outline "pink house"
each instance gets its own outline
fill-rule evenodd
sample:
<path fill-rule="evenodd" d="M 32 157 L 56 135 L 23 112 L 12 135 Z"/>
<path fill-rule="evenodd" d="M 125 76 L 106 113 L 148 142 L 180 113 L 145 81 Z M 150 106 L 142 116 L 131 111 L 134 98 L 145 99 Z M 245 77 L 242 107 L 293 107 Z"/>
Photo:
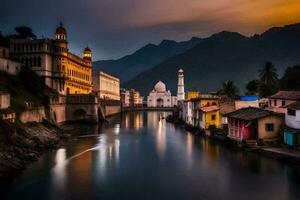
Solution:
<path fill-rule="evenodd" d="M 269 109 L 275 112 L 282 113 L 286 113 L 286 106 L 300 100 L 300 91 L 280 91 L 275 94 L 269 97 L 269 106 L 268 104 Z"/>
<path fill-rule="evenodd" d="M 278 134 L 282 127 L 284 122 L 284 116 L 280 114 L 258 108 L 250 107 L 246 108 L 243 108 L 227 114 L 228 120 L 228 137 L 233 140 L 240 141 L 246 140 L 271 139 L 277 138 Z"/>

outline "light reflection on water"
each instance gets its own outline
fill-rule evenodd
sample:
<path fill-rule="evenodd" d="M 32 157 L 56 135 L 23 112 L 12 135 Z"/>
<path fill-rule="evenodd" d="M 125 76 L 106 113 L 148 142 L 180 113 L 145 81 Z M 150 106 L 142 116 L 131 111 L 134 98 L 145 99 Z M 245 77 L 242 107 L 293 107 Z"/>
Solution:
<path fill-rule="evenodd" d="M 28 198 L 51 199 L 169 199 L 268 199 L 276 200 L 299 199 L 300 191 L 300 171 L 298 167 L 285 164 L 254 154 L 230 149 L 185 131 L 166 122 L 163 118 L 167 116 L 167 113 L 145 112 L 134 112 L 121 117 L 117 116 L 110 119 L 110 123 L 99 126 L 83 125 L 70 125 L 63 127 L 79 138 L 65 147 L 44 155 L 40 160 L 32 165 L 8 186 L 6 193 L 10 199 L 24 199 Z"/>

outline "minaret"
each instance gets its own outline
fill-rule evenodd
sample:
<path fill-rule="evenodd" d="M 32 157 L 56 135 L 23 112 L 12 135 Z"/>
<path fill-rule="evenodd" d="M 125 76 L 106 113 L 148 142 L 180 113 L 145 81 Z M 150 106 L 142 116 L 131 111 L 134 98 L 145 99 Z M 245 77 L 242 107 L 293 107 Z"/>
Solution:
<path fill-rule="evenodd" d="M 177 100 L 180 101 L 185 100 L 184 84 L 184 74 L 182 69 L 181 68 L 178 72 L 178 85 L 177 96 Z"/>

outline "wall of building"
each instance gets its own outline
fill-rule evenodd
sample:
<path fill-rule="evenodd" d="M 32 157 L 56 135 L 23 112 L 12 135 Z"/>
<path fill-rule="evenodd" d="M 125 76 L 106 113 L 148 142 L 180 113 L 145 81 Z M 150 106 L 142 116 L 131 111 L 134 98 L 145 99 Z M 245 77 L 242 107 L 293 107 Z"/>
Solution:
<path fill-rule="evenodd" d="M 6 93 L 2 93 L 4 94 L 0 94 L 0 109 L 6 109 L 10 107 L 10 95 Z"/>
<path fill-rule="evenodd" d="M 51 117 L 54 122 L 58 124 L 59 124 L 63 123 L 67 121 L 66 112 L 66 104 L 57 104 L 55 105 L 51 105 L 50 107 L 51 111 L 50 114 L 51 112 Z"/>
<path fill-rule="evenodd" d="M 0 71 L 4 71 L 8 73 L 9 74 L 13 75 L 17 75 L 21 68 L 21 63 L 14 61 L 8 59 L 0 58 Z"/>
<path fill-rule="evenodd" d="M 44 107 L 37 107 L 39 108 L 30 109 L 21 113 L 19 117 L 20 121 L 24 123 L 33 122 L 42 122 L 44 118 L 45 120 L 46 118 L 46 116 Z"/>
<path fill-rule="evenodd" d="M 220 118 L 219 111 L 211 111 L 213 112 L 209 112 L 205 113 L 205 129 L 207 129 L 211 126 L 216 126 L 214 127 L 219 128 L 220 126 Z M 215 118 L 213 121 L 212 117 L 214 114 Z"/>
<path fill-rule="evenodd" d="M 286 112 L 285 116 L 285 122 L 288 127 L 296 129 L 300 129 L 300 110 L 296 110 L 296 116 L 292 116 L 287 114 Z"/>
<path fill-rule="evenodd" d="M 273 115 L 275 116 L 270 116 L 262 118 L 258 120 L 258 138 L 261 139 L 268 139 L 277 138 L 278 136 L 278 134 L 282 127 L 284 122 L 284 117 L 277 116 Z M 265 126 L 266 123 L 273 123 L 274 125 L 274 131 L 266 131 Z"/>
<path fill-rule="evenodd" d="M 189 91 L 187 97 L 188 100 L 190 100 L 194 98 L 198 98 L 199 96 L 199 92 L 195 91 Z"/>
<path fill-rule="evenodd" d="M 110 75 L 103 72 L 98 72 L 93 74 L 93 89 L 97 94 L 100 99 L 107 99 L 116 100 L 120 100 L 120 81 L 119 79 L 115 77 Z"/>
<path fill-rule="evenodd" d="M 121 113 L 121 106 L 119 105 L 117 106 L 105 106 L 105 117 L 110 117 L 108 116 L 114 115 L 120 113 Z"/>
<path fill-rule="evenodd" d="M 218 100 L 206 99 L 208 100 L 204 99 L 201 99 L 200 103 L 200 107 L 206 106 L 217 105 L 218 105 Z"/>
<path fill-rule="evenodd" d="M 235 109 L 237 110 L 242 108 L 253 107 L 257 107 L 257 108 L 259 107 L 259 103 L 257 99 L 257 101 L 244 101 L 238 100 L 236 101 L 235 102 Z"/>

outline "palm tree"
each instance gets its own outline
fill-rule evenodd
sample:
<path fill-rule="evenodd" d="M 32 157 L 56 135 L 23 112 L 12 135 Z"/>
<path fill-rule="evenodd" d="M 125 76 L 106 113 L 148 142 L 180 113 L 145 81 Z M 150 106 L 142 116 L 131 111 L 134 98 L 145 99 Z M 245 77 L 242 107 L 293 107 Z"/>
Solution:
<path fill-rule="evenodd" d="M 268 62 L 264 65 L 266 66 L 261 70 L 259 70 L 259 75 L 261 82 L 267 85 L 269 85 L 274 84 L 278 82 L 278 77 L 277 70 L 274 65 L 270 62 Z"/>
<path fill-rule="evenodd" d="M 225 95 L 229 98 L 233 99 L 238 94 L 238 90 L 233 81 L 226 81 L 222 83 L 222 90 L 221 88 L 220 92 Z"/>

